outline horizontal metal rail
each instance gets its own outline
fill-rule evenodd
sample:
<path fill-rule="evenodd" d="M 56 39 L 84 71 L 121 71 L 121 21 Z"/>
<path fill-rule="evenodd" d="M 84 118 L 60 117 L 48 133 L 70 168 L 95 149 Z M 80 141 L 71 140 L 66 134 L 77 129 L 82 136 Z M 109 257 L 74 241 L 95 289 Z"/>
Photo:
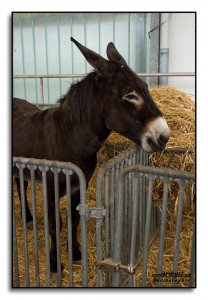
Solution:
<path fill-rule="evenodd" d="M 41 100 L 40 100 L 42 104 L 45 103 L 44 96 L 44 83 L 43 79 L 47 79 L 47 80 L 51 78 L 55 79 L 68 78 L 75 79 L 79 78 L 83 78 L 88 74 L 86 73 L 84 74 L 49 74 L 29 75 L 15 75 L 14 74 L 13 79 L 40 79 L 40 92 Z M 191 77 L 195 76 L 195 72 L 173 72 L 169 73 L 138 73 L 136 74 L 140 77 L 166 77 L 164 76 L 173 77 Z"/>
<path fill-rule="evenodd" d="M 26 79 L 32 78 L 30 79 L 39 78 L 79 78 L 84 77 L 88 74 L 87 73 L 85 74 L 49 74 L 29 75 L 14 75 L 13 78 L 16 79 Z M 168 76 L 172 77 L 177 76 L 183 76 L 187 77 L 191 76 L 195 76 L 195 72 L 170 72 L 166 73 L 135 73 L 140 77 L 159 77 Z"/>

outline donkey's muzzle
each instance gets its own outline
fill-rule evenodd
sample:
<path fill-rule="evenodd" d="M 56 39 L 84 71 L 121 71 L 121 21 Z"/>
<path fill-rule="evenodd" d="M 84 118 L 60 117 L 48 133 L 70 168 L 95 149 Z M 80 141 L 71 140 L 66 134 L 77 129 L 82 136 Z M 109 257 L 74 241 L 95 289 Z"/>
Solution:
<path fill-rule="evenodd" d="M 170 131 L 168 126 L 164 118 L 160 117 L 147 124 L 146 129 L 142 137 L 142 143 L 141 143 L 144 150 L 148 152 L 160 151 L 164 150 L 169 139 Z"/>
<path fill-rule="evenodd" d="M 155 142 L 150 138 L 147 139 L 147 142 L 150 148 L 149 151 L 160 151 L 164 150 L 168 141 L 168 137 L 161 135 L 160 135 L 159 139 Z"/>

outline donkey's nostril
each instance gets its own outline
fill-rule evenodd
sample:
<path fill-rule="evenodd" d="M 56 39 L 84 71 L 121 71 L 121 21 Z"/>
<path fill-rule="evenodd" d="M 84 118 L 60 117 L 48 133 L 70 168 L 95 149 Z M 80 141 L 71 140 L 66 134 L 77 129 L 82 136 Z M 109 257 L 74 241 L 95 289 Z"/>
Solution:
<path fill-rule="evenodd" d="M 168 141 L 168 137 L 165 136 L 161 134 L 159 137 L 158 142 L 161 146 L 165 145 Z"/>

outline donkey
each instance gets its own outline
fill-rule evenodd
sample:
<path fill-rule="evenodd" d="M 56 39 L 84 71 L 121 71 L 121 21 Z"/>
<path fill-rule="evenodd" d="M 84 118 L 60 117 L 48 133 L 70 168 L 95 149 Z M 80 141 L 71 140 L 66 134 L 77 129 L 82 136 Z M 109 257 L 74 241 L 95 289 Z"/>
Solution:
<path fill-rule="evenodd" d="M 108 60 L 82 45 L 73 38 L 71 38 L 94 70 L 80 81 L 71 85 L 69 90 L 59 101 L 60 107 L 46 109 L 42 111 L 25 100 L 13 98 L 13 156 L 31 157 L 41 159 L 56 160 L 75 163 L 82 170 L 88 183 L 95 169 L 97 161 L 97 153 L 106 139 L 113 130 L 134 142 L 148 152 L 155 151 L 160 151 L 164 149 L 169 138 L 169 128 L 161 112 L 150 95 L 147 84 L 140 79 L 129 67 L 112 42 L 107 45 L 107 54 Z M 51 272 L 56 273 L 57 269 L 56 234 L 54 188 L 53 176 L 49 174 L 47 181 L 48 189 L 48 200 L 49 232 L 51 237 L 50 264 Z M 72 184 L 72 221 L 73 260 L 81 260 L 81 254 L 77 238 L 77 229 L 79 222 L 79 212 L 75 209 L 79 203 L 80 193 L 78 189 L 77 179 L 73 177 Z M 33 219 L 27 202 L 26 192 L 29 177 L 25 176 L 24 180 L 26 209 L 26 220 L 29 225 Z M 60 197 L 66 194 L 66 188 L 65 177 L 59 177 L 59 189 Z M 13 170 L 18 192 L 20 198 L 20 181 L 17 170 Z"/>

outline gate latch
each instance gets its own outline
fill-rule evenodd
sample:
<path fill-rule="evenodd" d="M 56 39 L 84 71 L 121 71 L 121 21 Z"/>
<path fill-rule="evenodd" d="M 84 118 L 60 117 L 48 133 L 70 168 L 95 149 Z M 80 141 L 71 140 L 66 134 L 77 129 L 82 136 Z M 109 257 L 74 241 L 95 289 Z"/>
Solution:
<path fill-rule="evenodd" d="M 119 270 L 121 266 L 121 262 L 117 263 L 116 263 L 111 259 L 113 258 L 107 258 L 101 261 L 97 261 L 97 265 L 98 267 L 102 267 L 106 270 L 108 271 L 112 271 Z"/>
<path fill-rule="evenodd" d="M 121 262 L 115 263 L 112 258 L 108 257 L 110 258 L 106 258 L 101 261 L 97 261 L 97 267 L 99 268 L 103 268 L 104 270 L 111 271 L 118 271 L 120 269 L 126 270 L 129 273 L 134 274 L 137 266 L 136 264 L 134 265 L 129 264 L 127 267 L 127 265 L 123 265 Z"/>
<path fill-rule="evenodd" d="M 96 208 L 94 207 L 92 208 L 85 205 L 80 204 L 77 206 L 77 210 L 78 210 L 80 215 L 83 215 L 87 217 L 87 218 L 91 218 L 102 219 L 106 214 L 106 209 L 102 208 Z"/>

